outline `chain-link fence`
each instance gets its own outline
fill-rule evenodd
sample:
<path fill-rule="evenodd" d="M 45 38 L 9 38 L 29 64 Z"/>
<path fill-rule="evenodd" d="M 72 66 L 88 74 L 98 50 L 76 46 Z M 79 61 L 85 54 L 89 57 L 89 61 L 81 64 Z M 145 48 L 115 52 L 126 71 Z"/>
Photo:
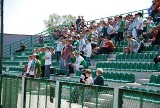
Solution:
<path fill-rule="evenodd" d="M 56 85 L 55 81 L 47 80 L 40 79 L 36 79 L 26 78 L 26 83 L 25 98 L 25 108 L 54 108 L 55 104 L 55 83 Z"/>
<path fill-rule="evenodd" d="M 160 94 L 156 93 L 158 94 L 154 93 L 145 91 L 132 90 L 120 89 L 119 96 L 119 108 L 160 108 Z"/>
<path fill-rule="evenodd" d="M 88 85 L 81 84 L 72 82 L 61 82 L 60 80 L 59 89 L 59 97 L 58 108 L 113 108 L 113 98 L 114 90 L 113 88 L 105 87 L 96 86 Z"/>

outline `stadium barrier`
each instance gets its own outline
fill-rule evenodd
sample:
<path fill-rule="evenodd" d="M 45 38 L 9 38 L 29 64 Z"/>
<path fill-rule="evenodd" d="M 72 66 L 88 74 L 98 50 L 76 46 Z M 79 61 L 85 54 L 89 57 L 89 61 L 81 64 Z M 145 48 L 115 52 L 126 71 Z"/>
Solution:
<path fill-rule="evenodd" d="M 155 92 L 151 90 L 150 91 L 134 89 L 121 88 L 113 88 L 106 86 L 100 86 L 86 85 L 78 83 L 73 82 L 57 81 L 42 79 L 36 79 L 21 77 L 5 75 L 1 75 L 0 78 L 0 92 L 1 99 L 0 97 L 1 108 L 160 108 L 160 94 Z"/>
<path fill-rule="evenodd" d="M 141 89 L 134 87 L 131 88 L 133 89 L 121 88 L 119 90 L 119 95 L 118 104 L 118 108 L 160 108 L 160 93 L 157 93 L 153 90 Z"/>

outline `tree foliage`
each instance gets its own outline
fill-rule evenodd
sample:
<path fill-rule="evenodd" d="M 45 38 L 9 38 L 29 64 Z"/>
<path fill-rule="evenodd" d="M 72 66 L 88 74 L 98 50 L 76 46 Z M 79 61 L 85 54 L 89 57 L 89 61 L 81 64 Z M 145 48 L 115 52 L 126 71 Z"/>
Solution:
<path fill-rule="evenodd" d="M 53 13 L 54 14 L 49 15 L 48 19 L 46 19 L 44 20 L 44 24 L 47 29 L 51 29 L 55 27 L 55 26 L 64 25 L 68 25 L 72 22 L 75 23 L 76 19 L 76 17 L 69 14 L 61 16 L 57 14 Z"/>

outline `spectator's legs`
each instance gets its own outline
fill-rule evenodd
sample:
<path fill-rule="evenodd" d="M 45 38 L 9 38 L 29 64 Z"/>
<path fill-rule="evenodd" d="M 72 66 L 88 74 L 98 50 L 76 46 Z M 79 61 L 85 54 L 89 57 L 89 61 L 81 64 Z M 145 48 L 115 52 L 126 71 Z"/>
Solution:
<path fill-rule="evenodd" d="M 90 57 L 86 57 L 86 60 L 88 64 L 88 66 L 91 66 L 90 59 Z"/>
<path fill-rule="evenodd" d="M 50 77 L 50 65 L 45 65 L 45 77 L 49 79 Z"/>
<path fill-rule="evenodd" d="M 69 74 L 73 74 L 74 73 L 74 69 L 70 64 L 69 66 Z"/>
<path fill-rule="evenodd" d="M 142 36 L 142 30 L 137 30 L 137 38 L 138 40 L 141 34 Z"/>
<path fill-rule="evenodd" d="M 56 59 L 59 64 L 60 61 L 61 51 L 56 51 Z"/>
<path fill-rule="evenodd" d="M 120 41 L 124 40 L 123 39 L 123 32 L 118 32 L 117 39 L 119 45 L 120 45 Z"/>
<path fill-rule="evenodd" d="M 45 77 L 45 66 L 41 66 L 42 76 L 42 78 Z"/>

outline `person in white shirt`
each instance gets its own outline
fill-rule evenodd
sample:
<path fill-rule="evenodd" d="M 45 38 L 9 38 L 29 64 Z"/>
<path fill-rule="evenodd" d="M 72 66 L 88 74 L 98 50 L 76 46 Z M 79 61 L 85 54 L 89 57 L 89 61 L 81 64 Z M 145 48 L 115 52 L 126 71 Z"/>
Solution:
<path fill-rule="evenodd" d="M 83 57 L 80 55 L 80 52 L 75 52 L 76 60 L 75 64 L 74 65 L 74 72 L 75 74 L 78 69 L 79 71 L 79 68 L 83 68 L 87 67 L 87 64 Z"/>
<path fill-rule="evenodd" d="M 62 48 L 63 50 L 62 46 L 62 42 L 63 38 L 61 37 L 58 42 L 57 44 L 56 51 L 56 59 L 59 64 L 61 53 L 62 55 Z"/>
<path fill-rule="evenodd" d="M 84 50 L 86 44 L 84 38 L 83 34 L 80 35 L 79 46 L 79 51 L 82 52 L 82 56 L 84 54 L 83 50 Z"/>
<path fill-rule="evenodd" d="M 51 59 L 52 53 L 51 55 L 50 49 L 51 48 L 47 47 L 45 49 L 46 52 L 45 57 L 45 77 L 49 79 L 50 77 L 50 69 L 51 63 Z"/>
<path fill-rule="evenodd" d="M 137 32 L 137 38 L 138 40 L 141 34 L 142 36 L 143 28 L 143 22 L 142 13 L 138 12 L 140 13 L 137 14 L 139 18 L 138 19 L 136 28 Z"/>
<path fill-rule="evenodd" d="M 91 66 L 90 59 L 92 53 L 91 40 L 92 39 L 88 39 L 87 42 L 85 49 L 86 59 L 86 60 L 88 64 L 88 66 Z"/>
<path fill-rule="evenodd" d="M 28 62 L 26 74 L 29 74 L 32 62 L 32 56 L 29 56 L 28 58 Z"/>
<path fill-rule="evenodd" d="M 85 84 L 89 85 L 94 84 L 94 80 L 92 76 L 91 71 L 90 69 L 86 69 L 85 74 L 87 78 L 84 82 L 85 82 Z"/>

